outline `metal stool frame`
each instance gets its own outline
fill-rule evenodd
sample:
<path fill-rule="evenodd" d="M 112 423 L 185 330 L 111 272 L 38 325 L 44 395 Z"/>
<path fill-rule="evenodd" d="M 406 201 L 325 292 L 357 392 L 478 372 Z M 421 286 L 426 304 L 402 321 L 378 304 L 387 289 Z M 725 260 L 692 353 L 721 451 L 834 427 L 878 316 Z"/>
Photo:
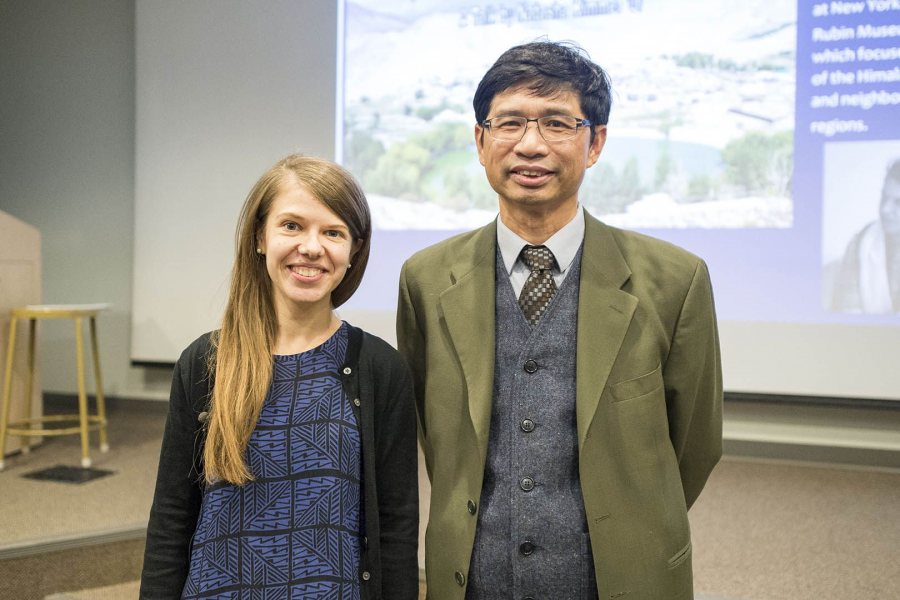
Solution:
<path fill-rule="evenodd" d="M 92 464 L 89 452 L 89 430 L 99 430 L 100 452 L 108 452 L 107 424 L 96 331 L 96 314 L 108 308 L 108 304 L 87 304 L 83 305 L 31 305 L 11 310 L 0 423 L 0 471 L 5 467 L 3 454 L 7 435 L 21 436 L 24 444 L 26 437 L 80 434 L 82 455 L 81 466 L 88 469 Z M 26 391 L 27 415 L 31 415 L 35 365 L 36 324 L 38 319 L 66 319 L 74 319 L 76 339 L 76 363 L 79 409 L 78 414 L 52 415 L 22 419 L 9 423 L 9 415 L 11 403 L 12 373 L 16 335 L 17 321 L 28 319 L 29 325 L 27 362 L 28 368 Z M 97 412 L 89 415 L 84 373 L 83 322 L 87 318 L 89 322 L 91 344 L 96 390 Z M 78 426 L 64 427 L 33 427 L 46 423 L 67 423 L 76 422 Z M 26 443 L 23 447 L 23 453 L 29 451 Z"/>

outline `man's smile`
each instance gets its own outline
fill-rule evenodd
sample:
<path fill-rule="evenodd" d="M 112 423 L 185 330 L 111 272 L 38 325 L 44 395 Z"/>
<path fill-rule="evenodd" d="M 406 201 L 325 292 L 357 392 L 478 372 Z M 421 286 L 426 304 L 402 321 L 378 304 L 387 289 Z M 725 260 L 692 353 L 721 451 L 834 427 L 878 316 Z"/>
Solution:
<path fill-rule="evenodd" d="M 510 169 L 509 173 L 513 180 L 521 185 L 530 186 L 535 186 L 545 184 L 555 172 L 545 168 L 537 166 L 517 166 Z"/>

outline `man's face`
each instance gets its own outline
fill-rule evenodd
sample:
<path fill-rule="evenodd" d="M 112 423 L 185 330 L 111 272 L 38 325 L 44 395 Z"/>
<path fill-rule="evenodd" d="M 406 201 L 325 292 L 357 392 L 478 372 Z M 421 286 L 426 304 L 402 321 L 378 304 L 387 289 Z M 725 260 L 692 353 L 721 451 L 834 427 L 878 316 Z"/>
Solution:
<path fill-rule="evenodd" d="M 900 181 L 888 177 L 885 181 L 882 191 L 882 197 L 880 207 L 880 214 L 884 231 L 889 235 L 900 236 Z"/>
<path fill-rule="evenodd" d="M 597 161 L 606 139 L 606 126 L 594 127 L 596 133 L 592 143 L 589 127 L 579 128 L 574 138 L 561 141 L 547 142 L 541 135 L 535 122 L 529 122 L 523 138 L 517 142 L 495 140 L 480 124 L 475 126 L 475 136 L 480 163 L 484 166 L 489 183 L 499 196 L 502 211 L 522 209 L 547 215 L 557 211 L 574 207 L 585 171 Z M 536 97 L 526 87 L 514 87 L 494 96 L 487 119 L 503 116 L 522 116 L 528 118 L 562 115 L 586 118 L 581 110 L 578 95 L 572 91 L 565 91 L 553 97 Z"/>

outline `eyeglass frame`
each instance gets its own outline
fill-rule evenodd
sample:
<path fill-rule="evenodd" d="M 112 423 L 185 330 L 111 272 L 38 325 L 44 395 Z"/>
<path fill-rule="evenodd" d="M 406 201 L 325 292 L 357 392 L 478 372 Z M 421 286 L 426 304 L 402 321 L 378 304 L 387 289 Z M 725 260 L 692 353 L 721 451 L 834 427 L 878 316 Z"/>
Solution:
<path fill-rule="evenodd" d="M 583 127 L 590 128 L 593 124 L 590 119 L 584 118 L 579 118 L 569 115 L 558 114 L 535 118 L 530 118 L 513 115 L 502 115 L 483 120 L 478 124 L 488 131 L 490 137 L 496 141 L 503 142 L 520 142 L 524 137 L 527 132 L 529 122 L 535 122 L 539 133 L 544 140 L 549 143 L 561 142 L 573 139 L 577 136 L 579 129 Z M 550 120 L 562 117 L 575 120 L 575 126 L 571 136 L 552 140 L 547 139 L 541 126 L 541 120 Z M 503 139 L 494 136 L 491 121 L 498 118 L 521 119 L 525 120 L 522 130 L 522 135 L 517 139 Z"/>

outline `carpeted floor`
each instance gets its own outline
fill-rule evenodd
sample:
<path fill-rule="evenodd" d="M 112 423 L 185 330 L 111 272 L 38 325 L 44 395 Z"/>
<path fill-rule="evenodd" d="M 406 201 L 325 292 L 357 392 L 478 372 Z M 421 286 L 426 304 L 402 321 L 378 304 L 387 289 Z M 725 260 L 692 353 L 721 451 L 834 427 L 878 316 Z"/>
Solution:
<path fill-rule="evenodd" d="M 695 588 L 698 593 L 718 594 L 733 600 L 787 600 L 876 599 L 900 598 L 900 488 L 900 473 L 727 459 L 718 466 L 700 498 L 690 513 L 694 552 Z"/>
<path fill-rule="evenodd" d="M 139 588 L 139 581 L 135 581 L 126 583 L 76 592 L 65 592 L 46 596 L 44 600 L 132 600 L 138 598 Z"/>
<path fill-rule="evenodd" d="M 90 452 L 94 468 L 114 471 L 112 475 L 80 484 L 28 479 L 22 475 L 57 465 L 79 466 L 81 454 L 79 436 L 73 435 L 48 438 L 28 454 L 10 456 L 6 461 L 6 467 L 0 475 L 0 557 L 7 547 L 39 541 L 49 541 L 96 532 L 146 527 L 155 481 L 161 437 L 165 420 L 166 402 L 111 402 L 108 413 L 109 453 L 99 453 L 97 433 L 92 433 Z M 73 408 L 48 401 L 44 412 L 57 413 Z"/>
<path fill-rule="evenodd" d="M 725 457 L 691 512 L 696 596 L 703 600 L 816 600 L 900 598 L 900 563 L 896 559 L 900 543 L 900 472 L 859 469 Z M 110 412 L 111 453 L 94 453 L 95 466 L 116 471 L 113 475 L 78 485 L 22 479 L 24 473 L 55 464 L 78 464 L 78 437 L 56 438 L 30 454 L 9 459 L 7 470 L 0 472 L 0 593 L 0 600 L 44 599 L 63 600 L 123 600 L 136 598 L 142 541 L 135 540 L 34 557 L 9 558 L 33 541 L 45 543 L 99 531 L 119 531 L 130 528 L 138 532 L 145 524 L 151 502 L 165 403 L 120 404 Z M 77 561 L 105 566 L 101 577 L 64 576 L 66 567 L 81 573 Z"/>

